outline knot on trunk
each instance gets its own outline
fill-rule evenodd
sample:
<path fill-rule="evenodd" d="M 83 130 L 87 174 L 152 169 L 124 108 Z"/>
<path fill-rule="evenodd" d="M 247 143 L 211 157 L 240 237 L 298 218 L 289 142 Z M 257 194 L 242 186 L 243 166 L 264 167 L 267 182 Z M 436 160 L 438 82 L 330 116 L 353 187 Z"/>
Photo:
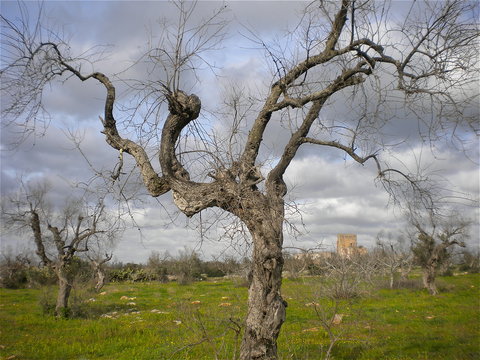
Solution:
<path fill-rule="evenodd" d="M 275 258 L 270 258 L 266 260 L 265 260 L 263 264 L 263 266 L 266 270 L 271 271 L 276 267 L 277 262 Z"/>
<path fill-rule="evenodd" d="M 172 192 L 173 198 L 173 200 L 175 204 L 179 209 L 181 211 L 187 216 L 190 217 L 196 214 L 201 211 L 204 207 L 202 202 L 200 201 L 197 202 L 193 201 L 189 201 L 182 196 L 179 192 L 173 190 Z"/>
<path fill-rule="evenodd" d="M 284 181 L 283 179 L 279 178 L 273 184 L 274 188 L 274 192 L 277 196 L 282 198 L 286 195 L 287 191 L 287 186 Z"/>
<path fill-rule="evenodd" d="M 199 98 L 194 94 L 188 95 L 184 92 L 180 90 L 166 95 L 169 105 L 169 110 L 171 114 L 176 115 L 185 116 L 192 120 L 198 117 L 201 107 L 201 102 Z"/>

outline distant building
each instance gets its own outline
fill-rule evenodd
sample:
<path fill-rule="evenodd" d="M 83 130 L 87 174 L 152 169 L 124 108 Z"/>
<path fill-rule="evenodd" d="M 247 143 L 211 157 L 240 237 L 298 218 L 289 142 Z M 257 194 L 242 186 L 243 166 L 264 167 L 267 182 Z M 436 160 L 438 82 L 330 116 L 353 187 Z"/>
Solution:
<path fill-rule="evenodd" d="M 337 234 L 337 253 L 341 256 L 349 258 L 355 254 L 364 254 L 368 251 L 363 247 L 357 245 L 357 234 Z"/>
<path fill-rule="evenodd" d="M 362 246 L 357 245 L 357 234 L 337 234 L 337 251 L 336 253 L 343 257 L 349 258 L 356 254 L 367 254 L 367 249 Z M 293 253 L 292 257 L 297 260 L 306 261 L 315 264 L 320 263 L 324 260 L 335 256 L 335 252 L 323 251 L 317 252 L 305 252 L 294 254 Z"/>
<path fill-rule="evenodd" d="M 308 261 L 312 263 L 318 263 L 325 259 L 331 258 L 334 254 L 335 253 L 324 251 L 322 252 L 306 252 L 298 253 L 293 255 L 293 258 L 297 260 Z"/>

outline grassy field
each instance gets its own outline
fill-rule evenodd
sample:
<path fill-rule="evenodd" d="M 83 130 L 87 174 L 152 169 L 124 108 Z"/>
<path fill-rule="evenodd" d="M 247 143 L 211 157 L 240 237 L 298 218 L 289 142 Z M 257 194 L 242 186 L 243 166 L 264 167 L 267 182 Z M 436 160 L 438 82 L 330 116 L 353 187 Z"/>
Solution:
<path fill-rule="evenodd" d="M 230 281 L 217 279 L 182 286 L 175 283 L 161 284 L 157 283 L 111 284 L 105 287 L 105 293 L 93 295 L 78 291 L 72 300 L 76 318 L 59 320 L 43 313 L 41 303 L 48 303 L 50 294 L 44 289 L 0 290 L 0 355 L 2 359 L 47 359 L 51 360 L 82 359 L 136 360 L 145 359 L 234 359 L 238 352 L 241 324 L 246 308 L 247 288 L 237 287 Z M 480 274 L 439 278 L 440 296 L 431 297 L 422 289 L 375 290 L 357 299 L 335 303 L 317 296 L 319 278 L 309 278 L 284 281 L 283 294 L 288 301 L 287 316 L 279 341 L 279 355 L 281 359 L 322 359 L 330 342 L 328 335 L 321 323 L 322 318 L 330 319 L 335 313 L 343 315 L 342 322 L 330 328 L 336 340 L 332 355 L 334 359 L 442 359 L 480 359 L 480 299 L 479 294 Z"/>

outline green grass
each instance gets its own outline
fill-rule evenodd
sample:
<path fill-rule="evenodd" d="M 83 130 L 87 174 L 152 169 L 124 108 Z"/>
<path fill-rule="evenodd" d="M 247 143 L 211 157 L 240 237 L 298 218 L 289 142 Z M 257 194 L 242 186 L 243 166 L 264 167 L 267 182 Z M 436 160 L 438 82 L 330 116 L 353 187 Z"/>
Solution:
<path fill-rule="evenodd" d="M 71 319 L 56 319 L 43 313 L 39 300 L 46 297 L 45 290 L 32 289 L 14 290 L 0 289 L 0 359 L 52 360 L 83 359 L 135 360 L 146 359 L 215 359 L 232 359 L 238 348 L 237 324 L 241 325 L 246 309 L 247 288 L 235 287 L 231 281 L 217 280 L 182 286 L 175 283 L 112 284 L 105 287 L 105 295 L 83 295 L 84 301 L 93 296 L 96 301 L 75 302 L 79 317 Z M 438 279 L 442 293 L 432 298 L 423 290 L 404 289 L 375 291 L 354 300 L 341 302 L 336 312 L 344 314 L 342 323 L 333 327 L 332 331 L 340 338 L 333 350 L 333 359 L 394 359 L 398 360 L 417 359 L 480 359 L 480 326 L 480 275 L 464 275 Z M 321 283 L 319 277 L 284 281 L 283 294 L 288 301 L 287 318 L 279 339 L 279 355 L 281 359 L 317 360 L 322 358 L 329 343 L 328 335 L 322 327 L 313 306 L 306 306 L 313 302 L 319 303 L 319 312 L 332 317 L 335 312 L 330 301 L 315 296 Z M 121 299 L 122 295 L 135 300 Z"/>

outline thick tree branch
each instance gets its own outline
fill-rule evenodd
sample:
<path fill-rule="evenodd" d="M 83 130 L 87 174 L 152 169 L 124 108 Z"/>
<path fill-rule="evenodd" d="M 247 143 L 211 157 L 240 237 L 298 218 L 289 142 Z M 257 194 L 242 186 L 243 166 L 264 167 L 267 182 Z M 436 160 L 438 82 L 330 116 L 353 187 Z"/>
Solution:
<path fill-rule="evenodd" d="M 273 112 L 289 107 L 296 108 L 300 108 L 313 101 L 330 97 L 335 93 L 347 87 L 360 84 L 364 81 L 364 78 L 359 74 L 370 75 L 373 70 L 369 67 L 363 67 L 369 63 L 362 61 L 357 64 L 355 68 L 345 70 L 327 87 L 319 91 L 311 93 L 301 98 L 293 99 L 285 96 L 283 101 L 278 102 L 269 109 Z"/>
<path fill-rule="evenodd" d="M 346 22 L 347 18 L 348 10 L 351 4 L 351 0 L 342 0 L 341 7 L 335 17 L 332 27 L 332 29 L 327 39 L 325 46 L 325 51 L 333 51 L 339 39 Z"/>
<path fill-rule="evenodd" d="M 47 257 L 44 245 L 44 240 L 42 235 L 39 216 L 37 212 L 32 209 L 30 213 L 31 215 L 30 226 L 32 230 L 34 237 L 34 241 L 36 248 L 36 253 L 40 258 L 45 266 L 49 265 L 53 262 Z"/>
<path fill-rule="evenodd" d="M 63 260 L 63 258 L 65 254 L 65 242 L 62 238 L 61 233 L 62 233 L 64 229 L 61 230 L 57 227 L 50 225 L 52 224 L 47 224 L 48 228 L 48 230 L 52 233 L 55 246 L 57 250 L 59 260 Z"/>
<path fill-rule="evenodd" d="M 295 100 L 291 100 L 285 99 L 285 101 L 281 106 L 277 106 L 277 102 L 283 92 L 284 93 L 287 87 L 303 74 L 313 67 L 326 62 L 330 60 L 335 54 L 334 48 L 339 38 L 342 29 L 346 21 L 346 17 L 350 1 L 348 0 L 343 0 L 340 11 L 336 15 L 331 31 L 326 44 L 325 50 L 319 55 L 310 57 L 303 62 L 297 65 L 282 78 L 273 85 L 270 93 L 263 107 L 255 121 L 249 133 L 240 163 L 242 167 L 241 181 L 246 181 L 251 175 L 255 167 L 255 163 L 266 126 L 271 119 L 272 113 L 287 106 L 292 106 L 296 107 L 299 103 Z M 301 106 L 310 101 L 320 98 L 320 94 L 311 95 L 311 100 L 306 100 Z"/>
<path fill-rule="evenodd" d="M 107 143 L 114 148 L 122 152 L 126 152 L 134 157 L 139 167 L 145 186 L 152 196 L 159 196 L 171 190 L 165 180 L 156 173 L 152 166 L 149 158 L 143 147 L 132 141 L 121 137 L 117 129 L 113 112 L 116 98 L 116 90 L 113 84 L 107 76 L 99 72 L 94 72 L 88 75 L 84 75 L 69 63 L 70 61 L 64 57 L 57 44 L 50 42 L 43 42 L 31 53 L 29 61 L 34 61 L 35 56 L 43 53 L 45 64 L 49 69 L 45 75 L 47 81 L 55 76 L 60 76 L 66 73 L 70 73 L 82 81 L 86 81 L 90 79 L 94 79 L 101 83 L 106 89 L 106 94 L 104 110 L 104 116 L 100 118 L 104 127 L 103 134 L 105 134 Z"/>
<path fill-rule="evenodd" d="M 268 177 L 267 184 L 271 190 L 278 186 L 283 187 L 284 185 L 282 178 L 287 168 L 293 159 L 298 149 L 303 143 L 307 142 L 306 137 L 313 123 L 317 118 L 324 104 L 330 96 L 343 89 L 352 86 L 362 83 L 364 79 L 360 74 L 370 74 L 372 69 L 363 67 L 368 63 L 360 61 L 355 68 L 345 70 L 327 87 L 323 90 L 319 92 L 311 94 L 298 101 L 298 108 L 309 102 L 313 101 L 312 105 L 304 119 L 301 126 L 291 136 L 278 163 L 270 173 Z M 275 105 L 274 110 L 276 111 L 288 105 L 288 101 L 285 100 Z M 278 188 L 275 193 L 284 196 L 287 188 L 279 190 Z M 330 145 L 335 144 L 332 141 Z"/>

